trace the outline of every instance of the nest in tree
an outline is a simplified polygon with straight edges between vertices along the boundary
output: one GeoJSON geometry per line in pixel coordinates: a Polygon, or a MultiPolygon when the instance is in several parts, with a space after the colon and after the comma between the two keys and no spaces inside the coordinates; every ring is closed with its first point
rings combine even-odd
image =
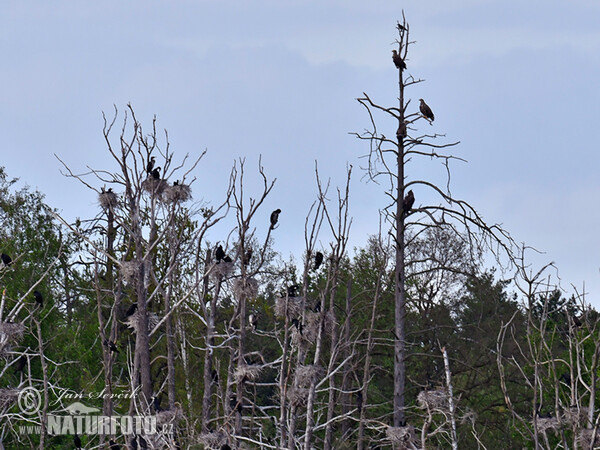
{"type": "Polygon", "coordinates": [[[124,281],[129,283],[134,280],[138,273],[139,266],[136,261],[122,261],[121,264],[121,273],[124,281]]]}
{"type": "Polygon", "coordinates": [[[288,389],[287,394],[288,400],[292,405],[297,406],[305,406],[307,402],[309,394],[309,389],[304,387],[292,387],[288,389]]]}
{"type": "Polygon", "coordinates": [[[309,387],[313,382],[317,382],[323,375],[323,367],[316,365],[299,365],[295,371],[295,375],[296,385],[300,387],[309,387]]]}
{"type": "Polygon", "coordinates": [[[220,278],[229,276],[233,272],[234,266],[234,262],[226,262],[222,261],[219,263],[213,265],[212,272],[213,277],[217,279],[220,278]]]}
{"type": "Polygon", "coordinates": [[[22,340],[25,328],[22,323],[0,322],[0,343],[7,343],[17,344],[22,340]]]}
{"type": "MultiPolygon", "coordinates": [[[[307,311],[305,317],[306,324],[303,330],[306,330],[307,338],[310,342],[315,342],[318,335],[321,317],[321,313],[316,313],[311,311],[307,311]]],[[[323,330],[326,335],[331,335],[334,327],[335,323],[334,317],[331,311],[325,311],[323,318],[323,330]]]]}
{"type": "Polygon", "coordinates": [[[209,449],[220,449],[223,445],[228,444],[228,437],[224,432],[218,431],[217,432],[213,432],[201,434],[198,439],[198,443],[202,444],[209,449]]]}
{"type": "Polygon", "coordinates": [[[592,448],[592,438],[594,437],[593,448],[597,448],[598,445],[600,445],[600,430],[597,431],[595,437],[594,436],[594,430],[592,429],[583,428],[578,431],[577,435],[576,440],[580,447],[585,448],[592,448]]]}
{"type": "Polygon", "coordinates": [[[424,409],[447,409],[449,405],[448,404],[448,395],[446,389],[437,389],[435,390],[425,390],[420,392],[417,397],[417,401],[419,402],[419,406],[424,409]]]}
{"type": "Polygon", "coordinates": [[[143,181],[141,185],[142,189],[151,194],[162,195],[165,189],[169,187],[168,183],[162,179],[156,179],[152,177],[148,177],[147,179],[143,181]]]}
{"type": "Polygon", "coordinates": [[[17,398],[20,391],[18,389],[10,388],[2,388],[0,391],[0,410],[5,410],[9,408],[13,404],[14,404],[17,398]]]}
{"type": "Polygon", "coordinates": [[[256,365],[241,365],[235,369],[234,374],[235,379],[238,384],[242,383],[244,381],[256,381],[259,377],[262,370],[262,366],[256,365]]]}
{"type": "MultiPolygon", "coordinates": [[[[136,312],[127,318],[125,322],[128,327],[133,329],[137,335],[141,313],[138,309],[136,312]]],[[[150,331],[154,329],[160,320],[159,316],[155,313],[149,312],[148,315],[148,330],[150,331]]]]}
{"type": "Polygon", "coordinates": [[[539,431],[545,433],[547,430],[558,429],[560,425],[559,419],[555,417],[545,418],[538,417],[536,421],[537,421],[537,426],[539,431]]]}
{"type": "Polygon", "coordinates": [[[192,198],[191,192],[191,188],[189,185],[181,184],[169,186],[165,188],[162,196],[164,201],[168,203],[182,203],[187,201],[192,198]]]}
{"type": "Polygon", "coordinates": [[[252,278],[243,279],[239,278],[235,280],[234,279],[233,288],[236,298],[255,298],[258,294],[258,283],[256,279],[252,278]]]}
{"type": "MultiPolygon", "coordinates": [[[[302,310],[303,297],[299,296],[300,297],[287,297],[287,315],[289,319],[300,317],[302,310]]],[[[286,297],[279,297],[276,301],[275,308],[275,315],[282,318],[285,317],[286,307],[286,297]]]]}
{"type": "Polygon", "coordinates": [[[165,424],[175,423],[180,421],[184,419],[183,413],[179,403],[175,403],[174,409],[160,411],[156,415],[157,428],[162,429],[165,424]]]}
{"type": "Polygon", "coordinates": [[[584,424],[587,419],[589,411],[589,408],[585,407],[577,408],[579,407],[571,407],[563,411],[562,420],[566,423],[570,425],[575,425],[584,424]]]}
{"type": "Polygon", "coordinates": [[[113,209],[117,207],[118,201],[117,194],[111,191],[101,192],[98,196],[98,201],[101,207],[105,210],[113,209]]]}
{"type": "Polygon", "coordinates": [[[406,444],[410,443],[415,442],[415,428],[411,425],[407,425],[402,427],[387,427],[386,434],[387,439],[391,442],[395,444],[406,444]]]}

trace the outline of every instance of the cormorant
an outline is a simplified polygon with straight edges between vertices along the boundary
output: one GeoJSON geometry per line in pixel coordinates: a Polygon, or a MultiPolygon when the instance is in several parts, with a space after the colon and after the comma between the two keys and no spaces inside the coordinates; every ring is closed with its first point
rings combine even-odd
{"type": "Polygon", "coordinates": [[[5,266],[9,266],[12,262],[12,258],[8,255],[4,253],[1,253],[1,257],[0,255],[2,261],[5,266]]]}
{"type": "Polygon", "coordinates": [[[281,209],[276,209],[271,213],[270,220],[270,229],[273,230],[278,221],[279,214],[281,213],[281,209]]]}
{"type": "Polygon", "coordinates": [[[248,318],[250,326],[251,325],[254,331],[255,330],[257,329],[257,324],[258,320],[256,315],[254,314],[250,314],[248,318]]]}
{"type": "Polygon", "coordinates": [[[147,168],[146,170],[148,174],[151,174],[153,171],[154,166],[155,162],[155,158],[153,155],[148,162],[147,164],[147,168]]]}
{"type": "Polygon", "coordinates": [[[363,397],[362,392],[360,389],[356,394],[356,401],[358,414],[360,414],[363,406],[363,397]]]}
{"type": "Polygon", "coordinates": [[[251,259],[253,254],[253,249],[251,248],[247,250],[242,261],[245,266],[249,265],[251,259]]]}
{"type": "Polygon", "coordinates": [[[120,450],[121,446],[117,444],[114,440],[110,439],[109,442],[109,446],[110,450],[120,450]]]}
{"type": "Polygon", "coordinates": [[[23,371],[27,362],[27,359],[25,355],[21,355],[15,364],[15,368],[14,373],[16,374],[23,371]]]}
{"type": "Polygon", "coordinates": [[[126,317],[130,317],[131,316],[136,312],[137,308],[137,302],[133,302],[130,306],[126,312],[126,317]]]}
{"type": "Polygon", "coordinates": [[[393,55],[392,58],[395,65],[397,69],[401,69],[402,70],[406,69],[406,65],[404,61],[400,55],[398,54],[396,50],[392,50],[393,55]]]}
{"type": "Polygon", "coordinates": [[[216,250],[215,255],[216,260],[217,264],[221,262],[226,255],[221,245],[219,245],[216,250]]]}
{"type": "Polygon", "coordinates": [[[173,186],[178,186],[180,182],[181,181],[177,180],[173,183],[173,186]]]}
{"type": "Polygon", "coordinates": [[[317,251],[315,257],[315,261],[313,270],[317,271],[323,261],[324,257],[323,253],[317,251]]]}
{"type": "Polygon", "coordinates": [[[163,411],[163,408],[159,405],[161,405],[161,400],[159,396],[153,396],[152,399],[152,405],[156,413],[157,412],[163,411]]]}
{"type": "Polygon", "coordinates": [[[152,175],[153,179],[158,180],[161,178],[160,172],[161,168],[159,167],[156,168],[152,170],[152,175]]]}
{"type": "Polygon", "coordinates": [[[434,120],[434,115],[431,109],[425,102],[423,99],[419,99],[420,101],[420,111],[423,116],[432,123],[434,120]]]}
{"type": "Polygon", "coordinates": [[[321,310],[321,301],[319,300],[317,300],[314,307],[313,311],[316,313],[319,313],[321,310]]]}
{"type": "Polygon", "coordinates": [[[74,443],[75,449],[81,449],[82,445],[82,443],[80,437],[76,434],[75,433],[73,437],[73,441],[74,443]]]}
{"type": "Polygon", "coordinates": [[[577,327],[581,327],[583,324],[581,320],[577,316],[573,315],[573,321],[575,326],[577,327]]]}
{"type": "Polygon", "coordinates": [[[109,348],[111,352],[119,353],[119,351],[115,343],[109,340],[105,340],[104,343],[105,346],[109,348]]]}
{"type": "Polygon", "coordinates": [[[225,255],[223,259],[223,262],[227,263],[231,263],[232,262],[232,258],[227,255],[225,255]]]}
{"type": "Polygon", "coordinates": [[[219,448],[222,450],[231,450],[231,448],[228,444],[224,444],[219,448]]]}
{"type": "Polygon", "coordinates": [[[303,326],[301,321],[295,318],[293,318],[292,321],[292,323],[296,328],[299,332],[301,336],[303,331],[303,326]]]}
{"type": "Polygon", "coordinates": [[[33,293],[36,302],[42,309],[43,307],[43,297],[41,293],[37,290],[36,289],[33,293]]]}
{"type": "Polygon", "coordinates": [[[218,373],[214,368],[211,372],[211,377],[214,383],[217,384],[219,383],[219,377],[218,373]]]}
{"type": "Polygon", "coordinates": [[[299,286],[296,284],[292,285],[287,287],[287,293],[289,297],[298,297],[299,295],[299,286]]]}
{"type": "Polygon", "coordinates": [[[398,22],[397,23],[397,29],[400,31],[405,31],[406,29],[403,25],[398,22]]]}
{"type": "Polygon", "coordinates": [[[414,204],[415,200],[415,198],[412,190],[410,190],[404,198],[402,206],[404,214],[406,215],[412,208],[414,204]]]}

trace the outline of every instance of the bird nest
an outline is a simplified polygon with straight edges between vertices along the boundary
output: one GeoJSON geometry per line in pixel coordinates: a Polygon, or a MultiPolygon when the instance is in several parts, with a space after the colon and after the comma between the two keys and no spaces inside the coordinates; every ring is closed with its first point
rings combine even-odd
{"type": "Polygon", "coordinates": [[[19,389],[9,388],[2,388],[0,391],[0,410],[5,410],[9,408],[13,404],[14,404],[17,398],[20,391],[19,389]]]}
{"type": "Polygon", "coordinates": [[[104,210],[115,209],[118,203],[118,199],[117,194],[111,191],[107,191],[105,192],[101,192],[98,196],[98,201],[101,206],[104,210]]]}
{"type": "Polygon", "coordinates": [[[598,429],[594,437],[594,430],[585,428],[579,430],[577,434],[576,440],[581,448],[592,448],[592,438],[593,440],[593,448],[597,448],[598,445],[600,445],[600,431],[598,429]]]}
{"type": "Polygon", "coordinates": [[[217,278],[217,279],[228,276],[233,272],[234,266],[234,262],[226,262],[222,261],[222,262],[213,265],[212,272],[213,277],[217,278]]]}
{"type": "Polygon", "coordinates": [[[259,377],[262,370],[262,366],[258,365],[241,365],[235,369],[234,374],[237,383],[239,384],[246,380],[252,381],[256,381],[259,377]]]}
{"type": "MultiPolygon", "coordinates": [[[[292,343],[295,345],[306,347],[315,343],[318,337],[321,317],[321,313],[315,313],[311,311],[307,311],[305,314],[305,320],[302,327],[302,332],[295,327],[292,327],[292,343]]],[[[323,323],[323,330],[326,335],[331,335],[335,322],[333,315],[330,311],[324,312],[323,323]]]]}
{"type": "Polygon", "coordinates": [[[321,366],[315,365],[299,365],[295,371],[295,377],[296,385],[300,387],[309,387],[313,382],[317,382],[323,375],[324,370],[321,366]]]}
{"type": "MultiPolygon", "coordinates": [[[[289,319],[294,318],[300,316],[302,311],[302,305],[304,297],[300,296],[298,297],[287,297],[287,315],[289,319]]],[[[282,318],[285,317],[286,307],[286,297],[280,297],[276,299],[275,308],[275,315],[282,318]]]]}
{"type": "Polygon", "coordinates": [[[11,351],[12,347],[17,344],[22,340],[24,332],[25,327],[22,323],[0,322],[0,355],[3,355],[11,351]]]}
{"type": "Polygon", "coordinates": [[[577,408],[579,407],[571,407],[563,411],[562,420],[566,423],[571,425],[584,424],[588,416],[589,408],[585,407],[577,408]]]}
{"type": "Polygon", "coordinates": [[[255,298],[258,294],[258,281],[253,278],[247,278],[245,279],[239,278],[235,280],[234,279],[233,288],[236,298],[255,298]]]}
{"type": "Polygon", "coordinates": [[[307,402],[309,394],[309,389],[304,387],[290,387],[287,392],[287,398],[290,403],[295,406],[305,406],[307,402]]]}
{"type": "Polygon", "coordinates": [[[121,264],[121,273],[124,281],[129,282],[134,280],[138,272],[139,266],[136,261],[122,261],[121,264]]]}
{"type": "Polygon", "coordinates": [[[184,419],[184,416],[180,406],[176,403],[175,409],[166,410],[158,412],[156,415],[157,428],[162,429],[165,424],[175,423],[179,421],[184,419]]]}
{"type": "Polygon", "coordinates": [[[408,425],[400,427],[387,427],[386,434],[387,439],[391,442],[395,444],[406,444],[411,443],[416,441],[416,437],[415,428],[411,425],[408,425]]]}
{"type": "Polygon", "coordinates": [[[191,192],[191,188],[189,185],[181,184],[176,184],[178,185],[167,186],[162,194],[162,198],[164,202],[169,203],[182,203],[187,201],[192,198],[191,192]]]}
{"type": "Polygon", "coordinates": [[[538,430],[541,432],[545,432],[548,430],[557,429],[560,427],[560,423],[557,417],[543,418],[539,417],[536,419],[538,430]]]}
{"type": "Polygon", "coordinates": [[[220,449],[224,445],[228,443],[228,436],[224,432],[219,431],[213,432],[201,434],[198,439],[198,443],[202,444],[209,449],[220,449]]]}
{"type": "Polygon", "coordinates": [[[165,190],[170,186],[165,180],[161,179],[156,179],[152,177],[148,177],[147,179],[143,181],[141,185],[142,189],[151,194],[162,195],[165,190]]]}
{"type": "MultiPolygon", "coordinates": [[[[140,310],[136,310],[136,312],[127,318],[125,322],[128,327],[133,329],[136,334],[138,331],[141,314],[140,310]]],[[[160,320],[159,316],[157,314],[150,312],[148,315],[148,330],[150,331],[154,329],[158,324],[160,320]]]]}
{"type": "Polygon", "coordinates": [[[422,391],[418,394],[417,399],[420,407],[424,409],[448,409],[448,395],[446,389],[437,389],[435,390],[426,390],[422,391]]]}

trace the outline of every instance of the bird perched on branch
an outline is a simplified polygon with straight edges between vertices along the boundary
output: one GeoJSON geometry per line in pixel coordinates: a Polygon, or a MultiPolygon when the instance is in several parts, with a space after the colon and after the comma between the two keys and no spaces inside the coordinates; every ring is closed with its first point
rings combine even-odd
{"type": "Polygon", "coordinates": [[[148,162],[147,165],[146,171],[149,175],[150,174],[154,171],[153,170],[155,163],[155,158],[153,155],[148,162]]]}
{"type": "Polygon", "coordinates": [[[12,262],[12,258],[8,255],[4,253],[1,253],[0,257],[2,261],[2,262],[5,266],[9,266],[12,262]]]}
{"type": "Polygon", "coordinates": [[[315,256],[315,260],[313,270],[316,271],[321,265],[323,261],[324,257],[323,253],[317,251],[315,256]]]}
{"type": "Polygon", "coordinates": [[[299,319],[293,318],[292,321],[292,325],[295,326],[301,336],[303,331],[303,326],[301,321],[299,319]]]}
{"type": "Polygon", "coordinates": [[[273,230],[278,221],[279,215],[281,213],[281,209],[276,209],[271,213],[270,220],[270,229],[273,230]]]}
{"type": "Polygon", "coordinates": [[[250,314],[248,318],[250,326],[251,325],[254,331],[255,329],[256,331],[257,327],[258,319],[256,315],[252,313],[253,314],[250,314]]]}
{"type": "Polygon", "coordinates": [[[115,343],[109,340],[105,340],[104,343],[105,346],[109,348],[111,352],[119,353],[119,351],[115,343]]]}
{"type": "Polygon", "coordinates": [[[298,297],[299,295],[299,289],[300,289],[299,285],[295,284],[294,285],[288,286],[287,289],[287,293],[289,297],[298,297]]]}
{"type": "Polygon", "coordinates": [[[131,316],[136,312],[137,308],[137,302],[133,302],[129,307],[127,311],[126,312],[126,317],[130,317],[131,316]]]}
{"type": "Polygon", "coordinates": [[[158,168],[153,169],[151,173],[152,174],[152,178],[156,180],[159,180],[161,177],[160,173],[161,167],[156,167],[158,168]]]}
{"type": "Polygon", "coordinates": [[[415,198],[412,190],[409,190],[409,191],[405,197],[404,197],[402,206],[404,215],[408,214],[412,208],[414,204],[415,200],[415,198]]]}
{"type": "Polygon", "coordinates": [[[245,266],[249,265],[251,259],[253,254],[253,249],[251,248],[247,250],[242,260],[242,261],[245,266]]]}
{"type": "Polygon", "coordinates": [[[76,434],[75,433],[73,437],[73,441],[74,443],[75,449],[81,449],[82,445],[82,443],[80,437],[76,434]]]}
{"type": "Polygon", "coordinates": [[[396,133],[397,138],[399,141],[407,136],[407,127],[406,122],[401,122],[403,123],[400,123],[396,133]]]}
{"type": "Polygon", "coordinates": [[[425,102],[423,99],[419,99],[420,101],[420,111],[421,113],[428,121],[433,122],[434,120],[434,115],[431,109],[425,102]]]}
{"type": "Polygon", "coordinates": [[[392,58],[395,65],[397,69],[404,70],[406,69],[406,65],[404,61],[401,56],[400,56],[396,50],[392,50],[393,55],[392,58]]]}
{"type": "Polygon", "coordinates": [[[42,309],[43,307],[43,297],[41,293],[37,290],[36,289],[33,293],[36,302],[42,309]]]}
{"type": "Polygon", "coordinates": [[[224,251],[221,245],[218,245],[218,246],[215,252],[215,256],[217,264],[221,262],[225,257],[226,256],[224,251]]]}

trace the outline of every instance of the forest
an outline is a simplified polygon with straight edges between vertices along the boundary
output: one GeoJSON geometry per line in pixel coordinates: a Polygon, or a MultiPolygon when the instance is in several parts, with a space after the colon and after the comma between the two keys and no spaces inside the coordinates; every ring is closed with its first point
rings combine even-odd
{"type": "Polygon", "coordinates": [[[316,165],[314,181],[318,194],[305,219],[304,253],[286,261],[278,249],[279,219],[287,207],[265,212],[265,201],[278,185],[259,162],[256,168],[242,157],[231,168],[228,187],[220,199],[203,199],[201,182],[193,176],[204,155],[178,154],[157,122],[140,123],[132,105],[105,114],[102,132],[111,168],[94,168],[82,174],[61,159],[64,174],[97,203],[97,214],[68,223],[37,190],[17,186],[19,180],[0,167],[0,444],[7,449],[127,448],[132,449],[398,449],[599,448],[600,413],[595,403],[600,361],[599,316],[580,293],[559,290],[552,263],[536,268],[527,258],[535,250],[519,243],[499,224],[487,222],[467,200],[454,197],[450,185],[455,143],[436,130],[434,110],[425,99],[411,98],[411,87],[423,82],[406,67],[412,44],[409,25],[404,19],[397,26],[391,62],[398,71],[398,97],[381,104],[364,92],[356,101],[365,111],[366,129],[354,135],[365,143],[364,167],[347,166],[346,185],[333,188],[316,165]],[[381,213],[361,247],[349,248],[352,219],[350,181],[359,171],[368,181],[382,184],[381,213]],[[127,428],[119,418],[108,434],[90,428],[86,419],[57,426],[56,417],[153,417],[156,429],[127,428]],[[442,169],[447,179],[441,184],[414,170],[418,159],[442,169]],[[422,203],[425,190],[439,199],[438,203],[422,203]],[[248,187],[248,178],[259,179],[258,189],[248,187]],[[234,226],[224,230],[225,218],[232,219],[234,226]],[[392,126],[394,137],[381,133],[392,126]]]}

